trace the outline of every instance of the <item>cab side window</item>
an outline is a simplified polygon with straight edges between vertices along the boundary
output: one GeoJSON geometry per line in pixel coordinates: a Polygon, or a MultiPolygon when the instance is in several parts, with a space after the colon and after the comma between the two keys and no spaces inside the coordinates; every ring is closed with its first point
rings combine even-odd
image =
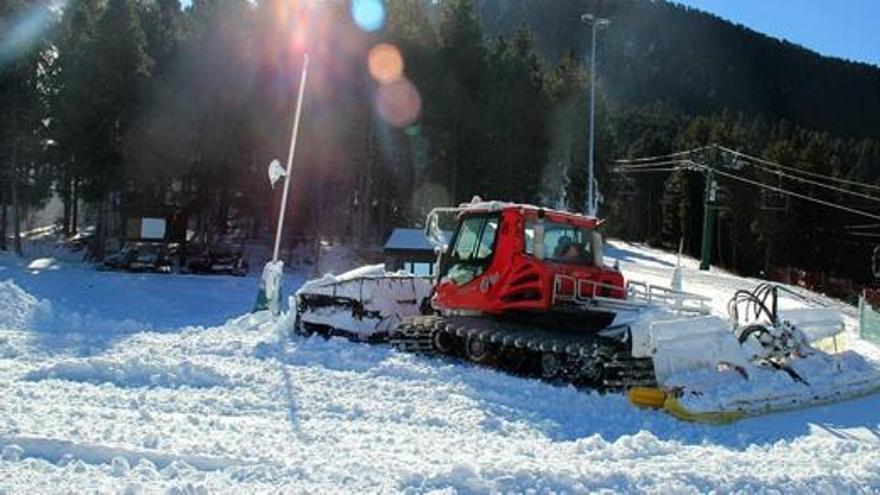
{"type": "Polygon", "coordinates": [[[527,221],[524,231],[525,237],[524,242],[525,252],[540,258],[568,264],[591,264],[593,259],[592,246],[590,240],[590,230],[562,223],[542,222],[542,228],[538,228],[535,221],[527,221]]]}

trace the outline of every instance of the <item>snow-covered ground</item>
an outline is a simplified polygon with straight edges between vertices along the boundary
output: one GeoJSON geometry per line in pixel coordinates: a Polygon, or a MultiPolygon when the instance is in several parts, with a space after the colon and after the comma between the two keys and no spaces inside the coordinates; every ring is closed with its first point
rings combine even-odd
{"type": "MultiPolygon", "coordinates": [[[[151,275],[99,272],[75,263],[47,260],[19,260],[0,254],[0,493],[89,492],[157,493],[522,492],[745,492],[878,492],[880,484],[880,397],[874,396],[833,405],[748,419],[724,427],[682,423],[660,412],[635,409],[620,395],[600,395],[515,377],[453,361],[398,353],[386,347],[290,336],[286,323],[247,315],[256,297],[257,278],[151,275]]],[[[608,250],[629,277],[668,285],[676,256],[632,244],[614,243],[608,250]]],[[[684,272],[685,290],[714,297],[721,309],[733,291],[756,283],[720,272],[697,272],[695,261],[687,259],[684,272]]],[[[290,292],[302,282],[302,277],[287,275],[283,290],[290,292]]]]}

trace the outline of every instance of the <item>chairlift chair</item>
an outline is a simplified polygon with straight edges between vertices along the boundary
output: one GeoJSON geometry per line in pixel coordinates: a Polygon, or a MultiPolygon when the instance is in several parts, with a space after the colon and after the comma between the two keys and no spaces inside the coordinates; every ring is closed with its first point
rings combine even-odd
{"type": "MultiPolygon", "coordinates": [[[[776,190],[765,189],[761,189],[761,204],[760,209],[766,211],[788,211],[789,205],[789,196],[776,190]]],[[[777,182],[776,186],[778,189],[782,189],[782,178],[781,174],[777,174],[777,182]]]]}

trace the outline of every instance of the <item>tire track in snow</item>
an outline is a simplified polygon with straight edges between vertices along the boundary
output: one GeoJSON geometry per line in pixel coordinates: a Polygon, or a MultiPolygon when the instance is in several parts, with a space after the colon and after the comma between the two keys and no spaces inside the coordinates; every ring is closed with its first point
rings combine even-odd
{"type": "Polygon", "coordinates": [[[265,461],[248,460],[198,455],[184,455],[145,450],[139,450],[95,444],[81,443],[42,437],[6,435],[0,437],[0,444],[4,453],[19,451],[21,456],[26,457],[39,458],[55,464],[71,457],[92,465],[111,464],[114,458],[124,458],[130,465],[134,465],[142,459],[148,460],[161,470],[173,463],[183,463],[201,471],[214,471],[237,467],[265,465],[265,461]]]}

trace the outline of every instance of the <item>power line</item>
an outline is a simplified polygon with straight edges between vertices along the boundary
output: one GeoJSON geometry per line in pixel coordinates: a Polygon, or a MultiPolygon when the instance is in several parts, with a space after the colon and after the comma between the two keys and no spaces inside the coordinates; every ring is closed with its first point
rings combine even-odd
{"type": "MultiPolygon", "coordinates": [[[[691,168],[710,170],[722,176],[772,191],[818,204],[876,220],[880,220],[880,215],[875,214],[789,190],[782,187],[770,185],[759,181],[750,179],[696,162],[688,157],[694,153],[710,147],[705,146],[684,151],[650,157],[632,159],[616,160],[621,165],[615,169],[617,172],[630,174],[635,173],[667,172],[691,168]],[[672,159],[668,158],[687,156],[688,158],[672,159]],[[676,167],[665,167],[675,163],[676,167]]],[[[739,157],[783,170],[789,170],[809,176],[830,180],[862,187],[880,190],[880,186],[872,185],[800,170],[756,157],[718,145],[712,145],[716,148],[739,157]]],[[[777,170],[770,170],[755,163],[748,164],[768,172],[796,180],[874,201],[880,202],[879,198],[784,173],[777,170]]]]}
{"type": "Polygon", "coordinates": [[[655,160],[672,158],[673,157],[689,155],[692,153],[710,148],[710,146],[703,146],[688,150],[653,156],[627,159],[621,159],[615,160],[616,163],[625,164],[633,164],[653,161],[655,160]]]}
{"type": "Polygon", "coordinates": [[[813,172],[802,170],[795,167],[787,166],[738,151],[727,148],[723,146],[717,145],[718,148],[733,155],[744,157],[750,160],[781,169],[816,178],[831,180],[841,183],[869,189],[880,190],[880,186],[865,183],[813,172]]]}
{"type": "Polygon", "coordinates": [[[679,164],[688,159],[684,158],[677,158],[677,159],[657,161],[653,162],[638,163],[628,164],[623,163],[617,166],[619,168],[636,169],[656,166],[660,166],[672,164],[679,164]]]}
{"type": "MultiPolygon", "coordinates": [[[[659,160],[656,165],[679,161],[670,158],[690,155],[713,147],[735,156],[745,158],[748,164],[772,173],[777,173],[789,178],[831,189],[833,186],[812,181],[793,175],[787,174],[756,165],[758,163],[774,168],[819,179],[828,180],[862,188],[880,191],[880,186],[804,170],[794,167],[788,166],[716,144],[693,148],[688,150],[648,157],[615,160],[616,163],[633,166],[648,166],[659,160]]],[[[857,195],[875,201],[880,201],[879,198],[844,189],[833,189],[842,193],[857,195]]]]}
{"type": "Polygon", "coordinates": [[[871,201],[880,202],[880,198],[859,192],[841,188],[828,184],[796,176],[777,170],[772,170],[771,168],[755,164],[754,162],[749,164],[753,166],[769,173],[788,178],[797,181],[813,185],[835,191],[840,193],[847,194],[869,200],[871,201]]]}
{"type": "Polygon", "coordinates": [[[880,220],[880,215],[870,213],[843,205],[841,205],[788,190],[775,186],[770,185],[757,181],[745,178],[731,173],[725,172],[713,167],[695,162],[690,162],[695,166],[706,170],[710,170],[719,175],[760,187],[801,199],[844,211],[876,220],[880,220]]]}
{"type": "Polygon", "coordinates": [[[660,172],[672,171],[686,169],[685,164],[697,169],[710,170],[719,175],[725,177],[793,197],[812,202],[858,215],[880,221],[880,215],[870,213],[850,207],[810,196],[785,189],[781,187],[771,185],[758,181],[749,179],[738,175],[723,171],[713,167],[687,159],[677,161],[683,165],[676,167],[652,169],[644,167],[631,168],[626,166],[617,168],[617,171],[624,173],[637,173],[660,172]]]}
{"type": "MultiPolygon", "coordinates": [[[[804,183],[875,202],[880,202],[880,198],[856,191],[845,189],[825,183],[786,173],[780,170],[793,170],[802,174],[859,186],[860,187],[880,190],[880,186],[867,184],[800,170],[756,157],[721,146],[716,147],[721,150],[739,157],[746,158],[746,164],[776,175],[804,183]],[[759,164],[769,165],[770,168],[759,164]]],[[[658,156],[625,160],[617,160],[617,163],[625,164],[626,170],[631,171],[637,167],[646,168],[683,162],[685,159],[654,161],[660,158],[688,155],[709,148],[705,146],[671,154],[658,156]]]]}
{"type": "Polygon", "coordinates": [[[682,170],[684,167],[662,167],[660,168],[646,168],[624,169],[616,169],[620,172],[629,174],[638,173],[663,172],[668,172],[682,170]]]}

